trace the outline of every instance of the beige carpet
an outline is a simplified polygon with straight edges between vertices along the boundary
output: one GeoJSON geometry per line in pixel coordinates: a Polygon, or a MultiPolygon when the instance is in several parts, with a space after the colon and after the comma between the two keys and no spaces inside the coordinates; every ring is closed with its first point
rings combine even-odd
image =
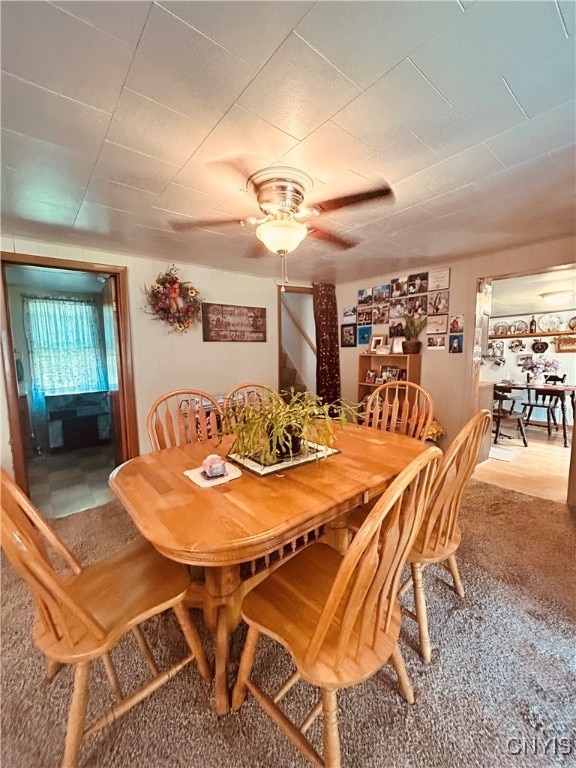
{"type": "MultiPolygon", "coordinates": [[[[467,594],[463,601],[446,585],[442,571],[426,571],[433,653],[432,664],[424,666],[415,652],[416,626],[406,620],[401,645],[417,695],[416,704],[410,707],[397,695],[391,671],[387,668],[372,679],[339,695],[344,765],[350,768],[403,767],[426,768],[576,766],[576,671],[575,654],[576,602],[576,524],[565,506],[473,481],[466,493],[462,516],[464,535],[459,560],[467,594]]],[[[211,692],[191,667],[82,748],[80,768],[201,768],[297,768],[308,765],[249,698],[240,712],[220,719],[213,714],[211,692]]],[[[43,682],[44,663],[31,640],[32,607],[26,590],[3,558],[2,563],[2,676],[1,763],[3,768],[54,768],[60,764],[71,686],[70,670],[63,670],[49,686],[43,682]]],[[[81,560],[96,559],[136,534],[127,516],[116,502],[94,510],[55,521],[55,526],[81,560]]],[[[184,649],[177,625],[169,615],[148,623],[147,634],[162,663],[184,649]]],[[[287,669],[287,656],[271,643],[265,643],[258,654],[255,676],[275,682],[287,669]]],[[[114,654],[122,678],[129,680],[146,674],[129,638],[114,654]]],[[[93,674],[92,708],[110,695],[100,668],[93,674]]],[[[235,633],[232,654],[238,660],[244,634],[242,627],[235,633]]],[[[210,655],[213,647],[198,612],[193,612],[210,655]]],[[[308,691],[288,700],[298,711],[308,691]]]]}

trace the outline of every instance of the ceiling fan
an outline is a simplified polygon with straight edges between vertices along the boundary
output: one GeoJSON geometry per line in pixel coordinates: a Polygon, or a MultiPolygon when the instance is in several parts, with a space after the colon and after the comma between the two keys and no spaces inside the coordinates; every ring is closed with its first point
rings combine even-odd
{"type": "MultiPolygon", "coordinates": [[[[265,168],[250,175],[245,186],[255,196],[262,214],[262,218],[252,217],[236,220],[199,220],[189,221],[175,220],[170,223],[176,231],[223,226],[236,222],[243,226],[256,226],[256,236],[267,249],[273,253],[284,256],[294,250],[308,236],[328,243],[342,249],[353,248],[358,242],[316,226],[314,219],[342,208],[353,206],[387,197],[393,200],[395,196],[390,186],[386,184],[363,191],[329,199],[308,206],[304,204],[305,197],[312,187],[312,180],[307,174],[294,168],[278,166],[265,168]]],[[[257,251],[254,255],[264,255],[257,251]]]]}

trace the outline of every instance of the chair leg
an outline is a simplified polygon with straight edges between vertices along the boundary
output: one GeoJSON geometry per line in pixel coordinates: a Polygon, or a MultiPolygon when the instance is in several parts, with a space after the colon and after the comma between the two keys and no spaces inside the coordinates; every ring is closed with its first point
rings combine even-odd
{"type": "Polygon", "coordinates": [[[525,430],[524,423],[522,418],[518,418],[518,427],[520,431],[522,438],[524,446],[524,447],[528,447],[528,442],[526,436],[525,430]]]}
{"type": "Polygon", "coordinates": [[[412,563],[411,568],[412,572],[415,610],[418,624],[420,647],[421,654],[425,663],[429,663],[431,659],[431,646],[428,627],[427,611],[422,576],[422,566],[418,563],[412,563]]]}
{"type": "Polygon", "coordinates": [[[64,758],[62,768],[76,768],[79,750],[83,740],[85,719],[88,699],[88,689],[90,673],[90,661],[82,664],[77,664],[75,668],[72,700],[69,712],[68,723],[65,744],[64,758]]]}
{"type": "Polygon", "coordinates": [[[461,579],[459,572],[455,555],[452,555],[447,558],[447,563],[454,583],[455,589],[457,593],[461,598],[465,598],[465,591],[461,579]]]}
{"type": "Polygon", "coordinates": [[[400,692],[403,697],[408,703],[413,704],[414,702],[414,691],[410,680],[408,676],[403,658],[398,644],[396,644],[395,648],[389,660],[396,672],[399,683],[400,692]]]}
{"type": "Polygon", "coordinates": [[[249,680],[254,660],[260,633],[256,628],[250,626],[248,630],[237,676],[237,678],[232,697],[232,709],[236,711],[240,708],[246,697],[247,681],[249,680]]]}
{"type": "Polygon", "coordinates": [[[191,620],[187,609],[181,602],[172,607],[182,630],[187,643],[195,657],[198,669],[203,679],[207,682],[211,682],[213,676],[211,668],[207,661],[199,635],[191,620]]]}
{"type": "Polygon", "coordinates": [[[321,689],[321,693],[323,716],[323,730],[324,762],[325,768],[341,768],[341,753],[338,726],[338,716],[337,693],[335,690],[331,690],[321,689]]]}
{"type": "Polygon", "coordinates": [[[47,663],[46,672],[46,681],[50,682],[56,675],[65,665],[62,663],[50,658],[45,659],[47,663]]]}

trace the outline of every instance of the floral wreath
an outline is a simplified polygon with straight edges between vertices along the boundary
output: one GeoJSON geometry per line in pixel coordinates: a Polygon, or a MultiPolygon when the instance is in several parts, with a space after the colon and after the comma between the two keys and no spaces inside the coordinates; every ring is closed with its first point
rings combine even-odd
{"type": "Polygon", "coordinates": [[[162,320],[170,325],[170,332],[175,331],[186,332],[192,324],[201,320],[202,299],[197,288],[189,282],[182,282],[178,276],[179,270],[173,265],[167,272],[159,274],[155,284],[149,288],[144,287],[147,302],[155,319],[162,320]]]}

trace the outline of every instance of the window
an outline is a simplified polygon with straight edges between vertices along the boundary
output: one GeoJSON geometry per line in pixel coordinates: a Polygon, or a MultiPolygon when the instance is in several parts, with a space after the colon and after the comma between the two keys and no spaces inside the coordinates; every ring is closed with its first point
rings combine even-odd
{"type": "Polygon", "coordinates": [[[44,297],[24,297],[24,322],[29,348],[32,379],[32,398],[38,408],[44,405],[38,402],[48,395],[58,395],[107,390],[108,384],[103,358],[98,309],[93,300],[44,297]]]}

